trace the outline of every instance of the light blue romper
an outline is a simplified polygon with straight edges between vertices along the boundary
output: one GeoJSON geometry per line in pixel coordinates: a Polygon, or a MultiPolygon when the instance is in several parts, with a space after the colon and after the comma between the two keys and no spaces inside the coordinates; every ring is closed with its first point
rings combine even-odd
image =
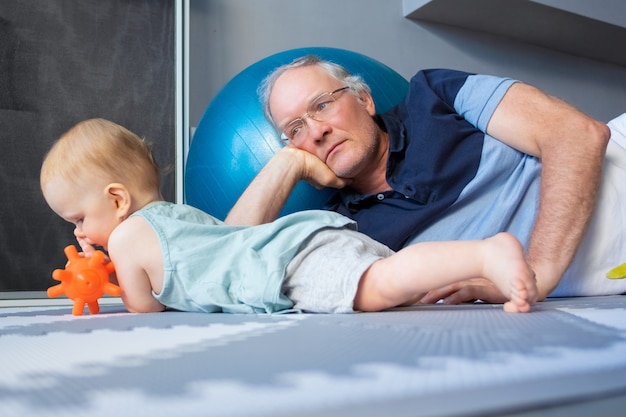
{"type": "MultiPolygon", "coordinates": [[[[336,236],[357,235],[360,239],[365,236],[354,232],[356,226],[351,220],[334,212],[324,211],[309,211],[296,213],[282,217],[271,223],[255,226],[231,226],[191,206],[157,201],[132,214],[144,218],[152,227],[159,238],[164,265],[164,279],[162,293],[153,295],[163,304],[174,309],[186,311],[248,313],[271,313],[300,308],[280,290],[286,277],[285,270],[293,258],[320,232],[340,229],[336,236]]],[[[367,260],[368,265],[373,262],[373,258],[367,260]]],[[[340,237],[341,245],[347,245],[340,237]]],[[[338,252],[336,246],[331,250],[338,252]]],[[[336,260],[342,262],[342,256],[336,260]]]]}

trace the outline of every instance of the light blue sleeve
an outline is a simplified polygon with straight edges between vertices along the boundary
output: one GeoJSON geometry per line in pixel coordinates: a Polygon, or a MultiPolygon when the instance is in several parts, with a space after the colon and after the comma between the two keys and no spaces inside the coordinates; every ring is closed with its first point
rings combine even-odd
{"type": "Polygon", "coordinates": [[[454,106],[456,111],[470,123],[485,133],[489,121],[493,113],[510,86],[517,81],[512,79],[486,75],[470,75],[459,91],[455,99],[454,106]]]}

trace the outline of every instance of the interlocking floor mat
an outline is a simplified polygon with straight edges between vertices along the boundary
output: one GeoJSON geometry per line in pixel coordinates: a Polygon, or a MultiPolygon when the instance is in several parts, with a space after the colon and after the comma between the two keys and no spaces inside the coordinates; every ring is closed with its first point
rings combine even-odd
{"type": "Polygon", "coordinates": [[[498,305],[418,306],[385,312],[338,315],[240,315],[169,312],[154,314],[129,314],[120,306],[104,306],[98,315],[72,316],[70,307],[0,308],[0,416],[91,416],[401,416],[499,416],[586,402],[606,397],[626,395],[626,296],[550,300],[537,305],[530,314],[505,314],[498,305]]]}

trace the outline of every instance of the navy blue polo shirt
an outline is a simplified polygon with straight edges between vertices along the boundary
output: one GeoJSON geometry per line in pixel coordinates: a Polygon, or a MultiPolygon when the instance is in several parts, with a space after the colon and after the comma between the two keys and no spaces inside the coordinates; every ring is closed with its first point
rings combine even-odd
{"type": "MultiPolygon", "coordinates": [[[[389,135],[389,153],[387,167],[387,181],[393,190],[369,195],[360,195],[348,187],[338,192],[329,202],[327,208],[338,212],[357,221],[359,230],[395,250],[400,249],[423,230],[443,219],[477,175],[480,167],[486,138],[494,139],[485,135],[486,126],[494,110],[513,80],[442,69],[420,71],[411,79],[409,92],[401,103],[387,112],[376,117],[379,124],[389,135]]],[[[506,147],[520,157],[525,155],[506,147]]],[[[457,238],[454,232],[444,238],[457,238]]]]}

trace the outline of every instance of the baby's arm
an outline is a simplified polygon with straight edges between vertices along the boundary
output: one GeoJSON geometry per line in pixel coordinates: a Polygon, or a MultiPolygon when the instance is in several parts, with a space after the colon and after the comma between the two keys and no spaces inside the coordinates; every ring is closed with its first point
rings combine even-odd
{"type": "Polygon", "coordinates": [[[147,223],[142,218],[130,218],[118,226],[110,236],[108,246],[109,255],[115,266],[118,283],[122,291],[122,299],[127,309],[131,312],[143,313],[164,311],[165,307],[153,295],[153,290],[160,292],[162,285],[162,263],[160,250],[155,234],[147,223]],[[157,282],[158,288],[154,288],[155,284],[153,280],[157,282]]]}

